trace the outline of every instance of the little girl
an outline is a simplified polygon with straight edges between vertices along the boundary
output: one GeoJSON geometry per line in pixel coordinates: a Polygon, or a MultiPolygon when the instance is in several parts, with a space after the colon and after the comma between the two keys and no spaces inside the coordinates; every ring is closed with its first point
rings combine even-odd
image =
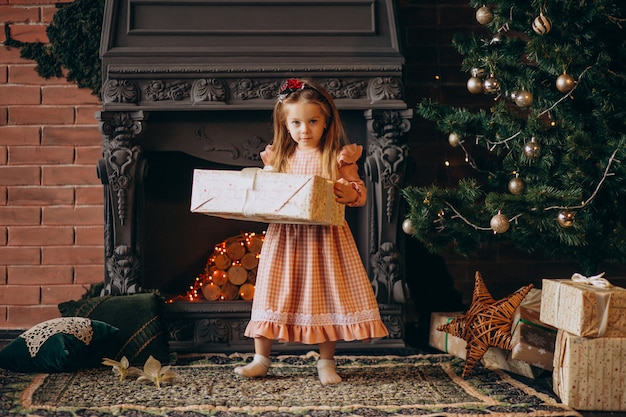
{"type": "MultiPolygon", "coordinates": [[[[258,267],[255,295],[252,306],[251,319],[245,331],[246,336],[254,338],[255,352],[253,361],[245,366],[235,368],[236,373],[249,378],[266,376],[271,363],[270,356],[273,340],[319,345],[320,357],[317,363],[319,379],[323,385],[341,383],[341,377],[336,373],[334,355],[337,340],[368,340],[387,336],[388,332],[381,320],[377,303],[348,224],[344,221],[342,226],[303,225],[299,224],[270,224],[267,229],[258,267]]],[[[281,86],[273,113],[274,141],[260,154],[264,163],[275,171],[296,174],[318,175],[335,180],[334,191],[337,202],[353,207],[362,206],[366,203],[366,189],[358,174],[357,161],[362,153],[362,147],[355,144],[348,145],[338,111],[331,96],[321,87],[305,80],[289,79],[281,86]]]]}

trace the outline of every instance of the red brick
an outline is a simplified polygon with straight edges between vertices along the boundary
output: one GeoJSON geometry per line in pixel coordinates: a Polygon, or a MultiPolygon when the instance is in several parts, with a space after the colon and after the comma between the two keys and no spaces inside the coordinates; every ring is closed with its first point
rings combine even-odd
{"type": "Polygon", "coordinates": [[[76,187],[75,192],[76,205],[103,205],[104,199],[104,194],[103,185],[97,186],[84,186],[76,187]]]}
{"type": "Polygon", "coordinates": [[[61,227],[52,227],[38,226],[22,227],[17,226],[8,228],[8,244],[11,246],[49,246],[72,245],[74,242],[74,231],[71,226],[61,227]]]}
{"type": "Polygon", "coordinates": [[[8,107],[6,106],[0,106],[0,126],[6,126],[8,122],[8,107]]]}
{"type": "Polygon", "coordinates": [[[94,170],[98,163],[98,162],[102,157],[102,150],[101,146],[84,146],[76,148],[76,158],[75,163],[81,165],[85,165],[90,164],[94,166],[94,170]]]}
{"type": "Polygon", "coordinates": [[[23,305],[40,304],[40,287],[33,285],[7,285],[0,288],[0,304],[9,305],[23,305]]]}
{"type": "Polygon", "coordinates": [[[104,263],[96,265],[78,265],[74,267],[74,283],[84,285],[87,284],[97,284],[103,282],[104,278],[104,263]]]}
{"type": "Polygon", "coordinates": [[[8,161],[8,150],[6,146],[0,146],[0,165],[6,165],[8,161]]]}
{"type": "Polygon", "coordinates": [[[22,23],[39,22],[40,11],[38,7],[26,7],[4,6],[0,6],[0,17],[1,15],[4,22],[20,22],[22,23]]]}
{"type": "Polygon", "coordinates": [[[37,225],[41,223],[41,209],[37,207],[12,207],[0,206],[0,224],[7,226],[16,225],[37,225]]]}
{"type": "Polygon", "coordinates": [[[0,43],[4,44],[6,41],[7,40],[6,35],[6,27],[4,23],[0,23],[0,43]]]}
{"type": "Polygon", "coordinates": [[[21,64],[32,63],[32,61],[21,58],[20,53],[20,48],[2,46],[0,49],[0,63],[5,64],[21,64]]]}
{"type": "Polygon", "coordinates": [[[54,285],[50,286],[43,286],[41,289],[41,300],[42,304],[53,304],[57,305],[62,302],[79,299],[86,293],[88,288],[81,285],[54,285]]]}
{"type": "Polygon", "coordinates": [[[40,185],[40,167],[36,166],[0,166],[0,185],[40,185]]]}
{"type": "Polygon", "coordinates": [[[75,227],[75,241],[76,245],[81,245],[85,246],[92,245],[102,245],[104,241],[104,225],[99,226],[75,227]]]}
{"type": "Polygon", "coordinates": [[[7,244],[7,227],[0,227],[0,246],[6,246],[7,244]]]}
{"type": "Polygon", "coordinates": [[[79,88],[75,85],[59,86],[51,85],[51,86],[42,86],[42,104],[52,104],[56,105],[61,104],[75,105],[82,104],[99,104],[100,100],[95,96],[93,95],[91,90],[86,88],[79,88]]]}
{"type": "Polygon", "coordinates": [[[38,206],[61,205],[72,205],[74,202],[74,189],[70,187],[8,187],[8,204],[15,206],[38,206]]]}
{"type": "Polygon", "coordinates": [[[53,124],[57,125],[62,124],[74,124],[74,109],[70,107],[52,106],[10,106],[8,113],[8,124],[15,125],[36,125],[53,124]]]}
{"type": "Polygon", "coordinates": [[[76,226],[83,225],[98,225],[103,223],[104,213],[103,207],[99,206],[75,207],[51,206],[51,207],[42,207],[42,224],[50,226],[53,225],[72,225],[76,226]]]}
{"type": "Polygon", "coordinates": [[[42,265],[81,265],[104,264],[104,255],[103,244],[102,246],[80,247],[46,247],[42,248],[42,265]]]}
{"type": "Polygon", "coordinates": [[[0,266],[0,285],[6,285],[7,283],[7,267],[5,266],[0,266]]]}
{"type": "Polygon", "coordinates": [[[42,166],[42,185],[94,185],[102,183],[97,177],[95,166],[80,166],[69,165],[65,166],[42,166]]]}
{"type": "Polygon", "coordinates": [[[7,204],[7,187],[1,186],[0,187],[0,206],[3,206],[7,204]]]}
{"type": "Polygon", "coordinates": [[[47,26],[43,24],[13,24],[10,28],[11,37],[15,40],[23,42],[33,43],[34,42],[48,43],[49,41],[46,32],[47,26]]]}
{"type": "Polygon", "coordinates": [[[95,117],[95,112],[103,110],[101,105],[80,105],[76,107],[76,124],[92,124],[97,126],[98,122],[95,117]]]}
{"type": "Polygon", "coordinates": [[[0,126],[0,144],[5,145],[40,145],[41,131],[39,127],[21,126],[0,126]]]}
{"type": "Polygon", "coordinates": [[[37,324],[51,319],[60,317],[57,305],[45,305],[23,306],[10,306],[7,307],[7,319],[2,327],[8,329],[28,329],[37,324]]]}
{"type": "Polygon", "coordinates": [[[20,4],[29,5],[54,5],[58,3],[70,3],[75,0],[10,0],[11,3],[16,5],[20,4]]]}
{"type": "Polygon", "coordinates": [[[36,265],[40,263],[41,256],[39,248],[8,247],[0,247],[0,265],[36,265]]]}
{"type": "Polygon", "coordinates": [[[74,162],[74,148],[65,146],[11,146],[8,150],[8,161],[10,165],[38,165],[70,164],[74,162]]]}
{"type": "Polygon", "coordinates": [[[9,66],[7,65],[0,65],[0,84],[6,84],[8,81],[8,71],[9,66]]]}
{"type": "Polygon", "coordinates": [[[41,103],[41,96],[40,87],[36,86],[18,85],[0,85],[0,105],[39,104],[41,103]]]}
{"type": "MultiPolygon", "coordinates": [[[[42,23],[44,23],[48,24],[52,22],[55,14],[58,9],[54,6],[42,6],[41,9],[41,19],[42,23]]],[[[57,3],[62,3],[60,2],[54,2],[57,3]]],[[[69,1],[73,1],[75,0],[71,0],[69,1]]]]}
{"type": "Polygon", "coordinates": [[[11,84],[40,85],[50,85],[54,84],[59,85],[68,85],[71,83],[64,78],[53,77],[47,78],[42,77],[36,70],[36,64],[25,64],[23,65],[10,65],[8,69],[8,79],[11,84]]]}
{"type": "Polygon", "coordinates": [[[7,283],[12,285],[27,283],[34,285],[71,284],[74,280],[73,275],[73,270],[72,266],[62,265],[64,266],[54,265],[51,266],[37,265],[11,266],[7,266],[7,283]]]}
{"type": "Polygon", "coordinates": [[[102,136],[99,132],[97,126],[43,126],[42,137],[42,145],[56,145],[79,146],[93,146],[100,145],[102,141],[102,136]]]}

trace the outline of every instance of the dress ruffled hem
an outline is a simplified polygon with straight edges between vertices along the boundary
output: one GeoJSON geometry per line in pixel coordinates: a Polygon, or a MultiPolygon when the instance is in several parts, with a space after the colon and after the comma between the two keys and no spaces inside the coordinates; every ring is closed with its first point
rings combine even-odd
{"type": "Polygon", "coordinates": [[[330,341],[352,341],[356,340],[367,341],[388,336],[388,331],[381,321],[375,321],[344,325],[306,326],[290,325],[268,322],[250,321],[244,333],[248,337],[252,338],[261,337],[282,342],[291,342],[307,344],[317,344],[330,341]]]}

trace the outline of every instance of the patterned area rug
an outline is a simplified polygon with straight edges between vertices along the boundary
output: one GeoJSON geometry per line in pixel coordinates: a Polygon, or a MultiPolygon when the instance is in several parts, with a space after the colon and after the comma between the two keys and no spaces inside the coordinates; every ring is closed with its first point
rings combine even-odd
{"type": "Polygon", "coordinates": [[[449,355],[377,356],[337,356],[338,372],[343,378],[342,384],[324,387],[319,382],[315,366],[316,354],[302,356],[288,355],[274,357],[268,378],[250,380],[235,376],[233,368],[252,359],[250,355],[204,355],[181,357],[173,368],[177,375],[175,383],[158,388],[153,384],[142,384],[133,379],[120,381],[109,368],[90,369],[74,373],[48,374],[23,374],[0,371],[0,416],[36,415],[41,416],[85,417],[119,416],[136,417],[160,416],[175,417],[245,417],[249,416],[272,417],[428,416],[432,417],[473,416],[509,417],[580,416],[577,412],[562,404],[552,395],[534,389],[502,372],[489,370],[479,365],[467,380],[460,379],[464,361],[449,355]]]}

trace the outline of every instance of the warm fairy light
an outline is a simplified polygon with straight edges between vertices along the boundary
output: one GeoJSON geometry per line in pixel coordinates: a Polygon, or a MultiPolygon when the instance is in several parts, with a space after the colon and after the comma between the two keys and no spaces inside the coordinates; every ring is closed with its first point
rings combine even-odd
{"type": "Polygon", "coordinates": [[[440,76],[441,75],[437,74],[434,76],[435,80],[440,80],[440,76]]]}
{"type": "Polygon", "coordinates": [[[447,160],[445,161],[444,162],[444,166],[448,167],[450,166],[450,162],[447,160]]]}

